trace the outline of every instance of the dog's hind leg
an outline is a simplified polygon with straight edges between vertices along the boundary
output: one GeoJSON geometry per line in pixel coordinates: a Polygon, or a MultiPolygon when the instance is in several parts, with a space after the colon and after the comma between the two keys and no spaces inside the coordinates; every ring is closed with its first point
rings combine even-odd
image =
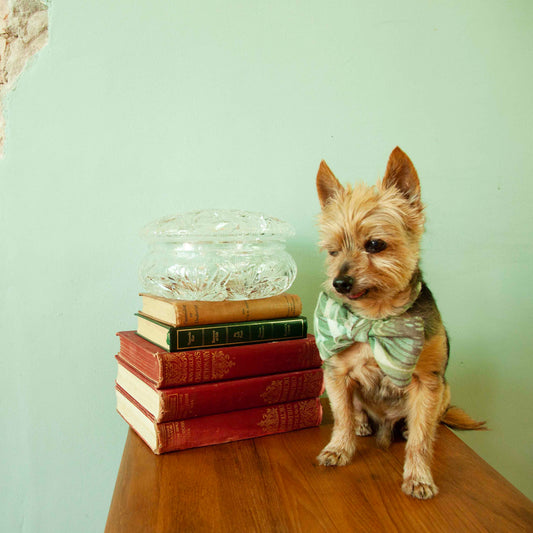
{"type": "Polygon", "coordinates": [[[387,419],[380,421],[376,437],[376,442],[377,446],[383,449],[386,449],[390,446],[392,437],[392,432],[394,424],[394,420],[387,419]]]}
{"type": "Polygon", "coordinates": [[[369,422],[369,418],[367,414],[359,400],[354,396],[353,400],[354,408],[355,428],[355,432],[357,436],[369,436],[373,434],[373,429],[369,422]]]}

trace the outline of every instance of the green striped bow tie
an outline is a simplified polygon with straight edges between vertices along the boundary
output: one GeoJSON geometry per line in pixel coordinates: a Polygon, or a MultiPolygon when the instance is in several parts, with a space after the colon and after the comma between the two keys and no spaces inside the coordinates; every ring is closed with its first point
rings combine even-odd
{"type": "Polygon", "coordinates": [[[365,342],[369,343],[376,361],[382,371],[399,387],[404,387],[409,384],[424,343],[424,322],[422,317],[416,316],[400,316],[373,320],[357,316],[346,307],[323,292],[319,295],[314,318],[315,339],[322,359],[326,360],[356,342],[365,342]]]}

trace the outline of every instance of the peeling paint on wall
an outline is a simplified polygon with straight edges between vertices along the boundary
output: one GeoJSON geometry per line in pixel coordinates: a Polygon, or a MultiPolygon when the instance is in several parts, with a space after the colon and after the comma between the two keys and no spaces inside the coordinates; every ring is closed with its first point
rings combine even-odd
{"type": "Polygon", "coordinates": [[[24,69],[29,59],[47,43],[48,35],[48,5],[40,0],[0,0],[0,157],[2,156],[5,136],[5,122],[3,112],[3,103],[6,93],[14,87],[16,81],[24,69]]]}

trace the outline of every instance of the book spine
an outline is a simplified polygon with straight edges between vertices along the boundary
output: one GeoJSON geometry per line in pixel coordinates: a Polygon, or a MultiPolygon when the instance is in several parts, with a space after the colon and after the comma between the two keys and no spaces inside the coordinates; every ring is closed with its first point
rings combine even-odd
{"type": "MultiPolygon", "coordinates": [[[[133,331],[125,331],[123,332],[118,332],[120,347],[119,355],[131,366],[152,382],[158,387],[162,383],[163,375],[162,353],[157,346],[141,338],[133,331]]],[[[169,354],[165,350],[164,354],[169,354]]]]}
{"type": "Polygon", "coordinates": [[[172,352],[161,351],[158,347],[136,335],[134,331],[119,332],[120,344],[119,356],[154,384],[155,388],[163,388],[220,381],[301,370],[321,367],[322,362],[313,336],[308,334],[306,338],[300,339],[213,349],[172,352]]]}
{"type": "Polygon", "coordinates": [[[232,411],[314,398],[320,396],[323,391],[323,376],[322,369],[309,370],[252,378],[160,390],[160,411],[156,422],[165,422],[232,411]]]}
{"type": "Polygon", "coordinates": [[[320,424],[322,416],[322,410],[319,398],[280,404],[270,406],[243,410],[197,418],[156,424],[156,428],[158,445],[155,453],[159,454],[173,451],[224,443],[275,434],[316,426],[320,424]]]}
{"type": "Polygon", "coordinates": [[[267,342],[277,340],[300,338],[306,337],[307,331],[307,321],[305,317],[257,321],[207,326],[200,326],[192,328],[169,328],[167,340],[170,351],[175,351],[194,348],[207,348],[215,346],[227,346],[267,342]]]}
{"type": "MultiPolygon", "coordinates": [[[[174,320],[171,326],[184,327],[213,324],[224,322],[234,322],[253,321],[270,319],[296,317],[302,313],[302,303],[299,296],[291,294],[283,294],[274,297],[251,300],[218,302],[186,301],[172,301],[156,298],[171,303],[174,310],[174,320]]],[[[154,297],[142,293],[143,299],[143,313],[144,311],[144,301],[154,297]]],[[[146,315],[158,320],[158,316],[145,312],[146,315]]]]}

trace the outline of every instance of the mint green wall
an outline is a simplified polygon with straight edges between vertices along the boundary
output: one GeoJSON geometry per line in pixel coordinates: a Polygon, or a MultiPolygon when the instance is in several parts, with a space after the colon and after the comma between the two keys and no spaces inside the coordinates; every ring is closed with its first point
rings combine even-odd
{"type": "Polygon", "coordinates": [[[293,289],[303,297],[305,314],[311,316],[322,275],[322,258],[317,251],[315,176],[319,161],[324,157],[342,181],[374,180],[383,173],[389,152],[398,144],[412,157],[421,177],[428,218],[422,264],[453,339],[449,374],[455,402],[478,418],[490,420],[490,433],[461,435],[481,456],[532,498],[532,291],[533,105],[533,3],[526,1],[245,2],[186,2],[54,0],[51,6],[51,38],[9,99],[6,156],[0,163],[1,280],[1,489],[0,530],[14,532],[95,532],[103,529],[127,430],[114,410],[116,331],[135,328],[133,314],[138,308],[136,268],[145,250],[137,231],[153,218],[194,208],[241,207],[282,217],[296,226],[297,236],[289,245],[301,269],[293,289]]]}

